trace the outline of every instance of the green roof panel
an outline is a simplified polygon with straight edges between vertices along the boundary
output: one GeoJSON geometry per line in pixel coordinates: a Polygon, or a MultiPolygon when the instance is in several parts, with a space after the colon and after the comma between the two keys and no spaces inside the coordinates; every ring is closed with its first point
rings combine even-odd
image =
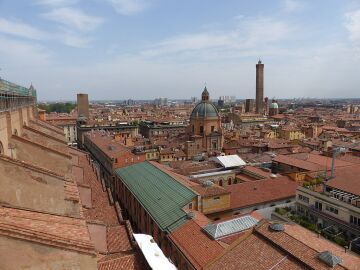
{"type": "Polygon", "coordinates": [[[191,202],[193,198],[197,196],[192,190],[183,185],[165,172],[150,163],[148,161],[115,170],[116,173],[149,214],[163,231],[168,231],[170,232],[186,222],[186,213],[182,208],[191,202]]]}

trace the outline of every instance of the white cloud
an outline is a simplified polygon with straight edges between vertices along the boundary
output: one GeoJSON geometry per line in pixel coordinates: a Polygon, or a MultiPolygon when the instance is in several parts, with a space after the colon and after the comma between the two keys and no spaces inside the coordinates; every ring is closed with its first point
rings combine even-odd
{"type": "Polygon", "coordinates": [[[119,14],[126,15],[131,15],[139,13],[146,9],[150,4],[150,0],[105,0],[107,1],[112,5],[119,14]]]}
{"type": "Polygon", "coordinates": [[[60,30],[56,32],[49,32],[43,31],[28,24],[23,23],[0,18],[0,33],[14,36],[31,40],[44,41],[53,41],[60,42],[68,46],[79,48],[89,47],[92,39],[83,35],[67,29],[65,27],[64,29],[60,28],[60,30]]]}
{"type": "Polygon", "coordinates": [[[349,33],[350,40],[353,42],[356,47],[360,48],[360,9],[355,11],[347,13],[346,16],[346,23],[345,25],[349,33]]]}
{"type": "Polygon", "coordinates": [[[0,18],[0,32],[3,33],[30,39],[42,39],[46,37],[46,33],[25,23],[13,21],[2,18],[0,18]]]}
{"type": "MultiPolygon", "coordinates": [[[[2,59],[2,65],[6,64],[0,68],[6,70],[9,66],[13,66],[17,68],[26,67],[26,68],[39,66],[43,67],[49,64],[53,55],[50,51],[43,46],[32,42],[25,41],[21,41],[2,36],[0,34],[0,59],[2,59]]],[[[23,73],[19,71],[20,74],[24,74],[23,73]]]]}
{"type": "Polygon", "coordinates": [[[44,17],[50,20],[54,21],[70,28],[71,29],[75,29],[81,31],[85,31],[83,32],[94,30],[100,26],[104,22],[103,18],[99,17],[91,16],[86,14],[82,11],[74,8],[63,7],[61,8],[56,8],[51,11],[47,13],[43,14],[44,17]]]}
{"type": "Polygon", "coordinates": [[[37,0],[36,3],[40,5],[53,6],[66,6],[75,4],[79,1],[77,0],[37,0]]]}
{"type": "Polygon", "coordinates": [[[305,3],[298,0],[284,0],[283,4],[283,8],[285,12],[298,12],[303,10],[305,6],[304,4],[305,3]]]}
{"type": "Polygon", "coordinates": [[[80,48],[87,48],[91,47],[91,42],[94,40],[90,37],[81,35],[81,34],[65,29],[58,35],[58,36],[61,41],[66,45],[71,47],[80,48]]]}
{"type": "Polygon", "coordinates": [[[266,47],[290,37],[291,36],[292,28],[284,22],[265,17],[247,18],[241,17],[231,29],[217,32],[206,31],[198,33],[175,36],[160,42],[142,52],[142,55],[150,57],[163,56],[167,56],[172,55],[176,57],[180,55],[187,56],[193,58],[198,58],[203,56],[206,58],[227,58],[247,50],[252,50],[256,47],[266,47]]]}

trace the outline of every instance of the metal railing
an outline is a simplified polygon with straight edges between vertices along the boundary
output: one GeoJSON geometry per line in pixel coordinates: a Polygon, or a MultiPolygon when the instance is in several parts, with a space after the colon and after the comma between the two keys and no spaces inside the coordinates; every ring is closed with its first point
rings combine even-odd
{"type": "Polygon", "coordinates": [[[37,96],[36,91],[32,86],[29,88],[23,87],[7,81],[0,78],[0,111],[7,111],[15,109],[26,106],[31,106],[36,105],[37,96]]]}
{"type": "Polygon", "coordinates": [[[21,96],[25,96],[36,97],[36,91],[33,87],[27,88],[10,82],[0,78],[0,92],[4,94],[21,96]]]}

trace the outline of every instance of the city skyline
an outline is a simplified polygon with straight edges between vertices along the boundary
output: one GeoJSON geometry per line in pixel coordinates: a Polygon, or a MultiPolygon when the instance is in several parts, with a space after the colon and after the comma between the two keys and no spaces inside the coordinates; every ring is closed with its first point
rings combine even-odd
{"type": "Polygon", "coordinates": [[[222,3],[215,1],[176,1],[108,0],[104,1],[58,0],[34,0],[26,3],[4,0],[0,4],[0,77],[27,86],[32,82],[37,89],[39,100],[74,100],[77,92],[86,92],[94,100],[152,99],[161,96],[177,99],[184,99],[197,95],[206,82],[213,98],[224,95],[234,96],[238,99],[255,98],[255,65],[260,57],[265,65],[264,96],[280,98],[299,98],[303,97],[326,98],[356,98],[358,94],[359,77],[360,19],[360,3],[356,1],[319,1],[315,3],[308,1],[282,0],[272,2],[260,1],[251,4],[237,1],[222,3]]]}

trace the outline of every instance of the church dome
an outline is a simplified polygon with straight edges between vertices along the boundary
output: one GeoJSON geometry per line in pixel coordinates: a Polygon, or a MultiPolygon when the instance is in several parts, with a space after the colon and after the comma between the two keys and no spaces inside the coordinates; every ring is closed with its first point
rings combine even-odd
{"type": "Polygon", "coordinates": [[[278,109],[279,108],[278,104],[274,102],[275,103],[271,103],[270,108],[274,109],[278,109]]]}
{"type": "Polygon", "coordinates": [[[217,109],[209,100],[210,100],[210,96],[206,86],[205,87],[202,93],[202,98],[201,102],[196,105],[191,114],[191,118],[198,117],[202,118],[209,117],[218,117],[219,115],[219,113],[217,109]]]}
{"type": "Polygon", "coordinates": [[[218,117],[219,115],[219,113],[216,107],[211,103],[202,101],[196,105],[191,114],[192,119],[194,117],[218,117]]]}

